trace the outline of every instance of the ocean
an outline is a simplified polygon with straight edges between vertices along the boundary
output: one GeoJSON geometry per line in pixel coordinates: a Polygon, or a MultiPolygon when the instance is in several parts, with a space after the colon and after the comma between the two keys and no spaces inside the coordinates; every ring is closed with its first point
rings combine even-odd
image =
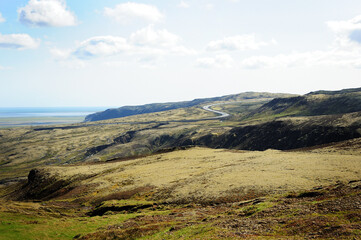
{"type": "Polygon", "coordinates": [[[28,107],[17,107],[15,108],[0,108],[0,127],[31,126],[42,125],[63,124],[67,124],[81,122],[83,121],[86,115],[105,110],[110,107],[38,107],[34,108],[28,107]]]}

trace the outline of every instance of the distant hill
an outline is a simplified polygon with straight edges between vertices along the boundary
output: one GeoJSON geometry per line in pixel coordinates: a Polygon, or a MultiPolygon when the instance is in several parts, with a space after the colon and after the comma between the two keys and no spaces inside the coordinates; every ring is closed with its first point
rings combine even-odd
{"type": "Polygon", "coordinates": [[[129,116],[141,114],[158,112],[165,111],[182,108],[192,107],[204,104],[220,101],[238,101],[250,99],[264,98],[268,98],[270,99],[274,98],[294,96],[290,94],[277,93],[257,92],[247,92],[243,93],[210,98],[196,99],[189,101],[176,102],[160,103],[155,103],[143,105],[135,106],[125,106],[118,108],[114,108],[92,114],[86,116],[85,121],[86,122],[96,121],[129,116]]]}
{"type": "Polygon", "coordinates": [[[334,95],[339,94],[354,93],[361,92],[361,88],[351,88],[349,89],[344,89],[335,91],[331,91],[321,90],[313,92],[308,93],[307,95],[315,95],[319,94],[334,95]]]}
{"type": "Polygon", "coordinates": [[[191,101],[161,103],[157,103],[135,106],[126,106],[109,109],[86,116],[85,122],[104,120],[141,114],[159,112],[190,107],[201,106],[215,102],[230,101],[239,101],[253,99],[269,99],[270,101],[248,114],[242,119],[274,118],[286,116],[313,116],[320,115],[341,114],[361,111],[361,88],[355,88],[353,89],[345,89],[337,91],[323,91],[323,90],[312,92],[302,96],[289,94],[258,92],[247,92],[243,93],[210,98],[195,99],[191,101]]]}
{"type": "Polygon", "coordinates": [[[278,117],[289,116],[313,116],[320,115],[341,114],[361,111],[361,88],[357,88],[353,89],[346,89],[338,91],[320,91],[312,92],[306,95],[288,98],[276,98],[257,109],[248,115],[247,118],[264,118],[268,116],[278,117]]]}

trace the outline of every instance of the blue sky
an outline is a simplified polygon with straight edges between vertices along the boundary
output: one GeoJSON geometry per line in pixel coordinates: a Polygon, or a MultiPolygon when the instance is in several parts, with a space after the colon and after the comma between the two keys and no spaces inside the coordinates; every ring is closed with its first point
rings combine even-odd
{"type": "Polygon", "coordinates": [[[320,89],[335,89],[361,87],[361,1],[317,0],[272,0],[181,0],[157,1],[83,0],[0,0],[0,107],[103,106],[118,106],[171,101],[189,100],[202,97],[210,97],[249,91],[286,92],[301,94],[320,89]]]}

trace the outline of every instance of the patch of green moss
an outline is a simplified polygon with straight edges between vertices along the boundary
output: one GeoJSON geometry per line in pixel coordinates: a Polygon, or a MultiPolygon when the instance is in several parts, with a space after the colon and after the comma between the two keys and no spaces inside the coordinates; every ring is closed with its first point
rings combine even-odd
{"type": "Polygon", "coordinates": [[[0,212],[0,236],[0,240],[17,239],[21,240],[32,239],[71,239],[78,234],[82,235],[90,233],[95,231],[99,228],[107,226],[111,224],[123,222],[131,218],[138,216],[139,214],[135,213],[129,214],[123,214],[89,217],[71,217],[55,218],[43,216],[30,215],[15,213],[8,213],[0,212]]]}
{"type": "Polygon", "coordinates": [[[258,212],[260,212],[264,210],[273,206],[274,206],[274,204],[270,202],[262,202],[255,205],[252,205],[241,208],[240,211],[241,215],[248,216],[250,216],[258,212]]]}

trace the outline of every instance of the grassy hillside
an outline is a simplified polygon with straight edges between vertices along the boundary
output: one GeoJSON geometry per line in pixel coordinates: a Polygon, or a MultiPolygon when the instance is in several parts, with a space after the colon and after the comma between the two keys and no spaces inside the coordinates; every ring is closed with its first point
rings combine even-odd
{"type": "Polygon", "coordinates": [[[354,93],[361,92],[361,88],[351,88],[349,89],[344,89],[336,91],[332,91],[322,90],[311,92],[308,94],[306,95],[319,95],[317,94],[334,95],[341,94],[354,93]]]}
{"type": "Polygon", "coordinates": [[[264,98],[271,99],[277,97],[282,97],[293,96],[290,94],[278,94],[262,92],[261,93],[251,92],[244,93],[211,98],[197,99],[190,101],[177,102],[163,103],[156,103],[137,106],[124,106],[119,108],[109,109],[105,111],[92,114],[86,116],[85,120],[86,122],[93,121],[105,120],[107,119],[118,118],[146,113],[150,113],[166,111],[176,109],[193,107],[221,101],[237,101],[253,99],[260,99],[264,98]]]}
{"type": "Polygon", "coordinates": [[[251,119],[273,118],[287,116],[310,116],[334,114],[341,114],[361,111],[361,88],[355,89],[346,89],[338,91],[319,91],[310,93],[302,96],[287,98],[276,98],[246,116],[246,118],[251,119]]]}
{"type": "MultiPolygon", "coordinates": [[[[272,118],[265,117],[258,120],[246,119],[242,121],[237,117],[251,112],[268,100],[263,98],[256,98],[213,107],[234,114],[229,119],[188,122],[183,121],[188,120],[204,119],[215,116],[214,113],[206,111],[199,107],[185,108],[113,119],[102,121],[69,125],[0,129],[0,183],[5,182],[17,181],[19,177],[25,177],[31,169],[40,165],[61,165],[80,162],[102,162],[120,158],[125,158],[148,155],[161,151],[167,151],[177,147],[200,146],[219,148],[254,150],[277,149],[291,149],[311,146],[350,139],[359,137],[361,133],[361,120],[360,113],[337,115],[279,118],[273,121],[276,115],[272,115],[272,118]],[[236,116],[238,111],[242,112],[236,116]]],[[[289,101],[289,97],[284,100],[289,101]]]]}
{"type": "Polygon", "coordinates": [[[31,127],[7,128],[0,129],[0,180],[9,179],[26,176],[31,169],[40,165],[59,165],[77,162],[92,161],[105,161],[116,157],[148,154],[157,150],[152,148],[151,142],[166,131],[170,134],[176,133],[181,134],[182,131],[190,131],[213,123],[216,121],[210,121],[206,124],[201,122],[197,123],[173,123],[162,126],[156,122],[171,120],[182,120],[213,117],[214,114],[199,108],[186,108],[156,113],[146,114],[117,119],[108,120],[103,122],[94,123],[38,127],[31,127]],[[128,137],[130,132],[133,137],[130,140],[128,137]],[[131,124],[134,122],[138,122],[138,124],[131,124]]]}
{"type": "Polygon", "coordinates": [[[107,211],[103,216],[92,216],[86,215],[90,207],[65,201],[25,202],[0,201],[0,223],[1,239],[91,239],[95,240],[112,239],[235,239],[360,239],[360,212],[357,204],[360,193],[360,181],[353,181],[348,183],[341,183],[319,187],[305,191],[291,193],[280,195],[271,195],[233,203],[208,205],[194,204],[149,204],[149,202],[128,200],[108,202],[113,207],[127,203],[134,207],[120,212],[107,211]],[[142,206],[145,208],[138,209],[134,206],[142,206]]]}
{"type": "Polygon", "coordinates": [[[286,117],[275,120],[257,124],[246,124],[240,127],[236,127],[219,135],[210,134],[202,136],[194,141],[196,145],[206,146],[214,148],[243,149],[244,150],[263,150],[272,149],[287,150],[307,147],[346,140],[361,137],[361,112],[357,112],[340,115],[330,115],[299,117],[286,117]]]}
{"type": "Polygon", "coordinates": [[[325,152],[285,152],[270,150],[264,152],[219,150],[195,147],[189,149],[157,154],[136,159],[93,164],[45,167],[36,168],[29,173],[27,185],[20,190],[12,194],[12,198],[21,200],[28,199],[44,200],[49,199],[77,199],[84,202],[102,201],[100,199],[111,199],[124,194],[144,195],[146,201],[165,201],[169,203],[183,203],[196,202],[201,203],[234,201],[238,198],[247,198],[248,194],[260,196],[272,193],[284,193],[290,191],[306,190],[316,186],[338,181],[349,181],[358,179],[361,168],[360,156],[354,155],[347,155],[329,154],[325,152]]]}
{"type": "Polygon", "coordinates": [[[223,97],[200,105],[99,121],[66,125],[10,128],[0,128],[0,239],[229,239],[358,239],[361,235],[361,178],[361,112],[359,108],[359,89],[334,92],[319,91],[302,96],[272,99],[270,94],[248,93],[223,97]],[[232,113],[230,117],[219,119],[211,119],[216,114],[202,109],[203,105],[221,102],[227,104],[215,105],[212,109],[232,113]]]}
{"type": "Polygon", "coordinates": [[[361,236],[360,185],[360,138],[338,144],[289,152],[275,151],[256,152],[219,150],[196,148],[154,155],[133,160],[93,164],[38,168],[30,173],[27,182],[0,188],[0,195],[5,196],[0,202],[0,239],[177,239],[181,238],[194,239],[308,239],[357,239],[361,236]],[[28,201],[12,201],[11,199],[24,200],[28,201]]]}

